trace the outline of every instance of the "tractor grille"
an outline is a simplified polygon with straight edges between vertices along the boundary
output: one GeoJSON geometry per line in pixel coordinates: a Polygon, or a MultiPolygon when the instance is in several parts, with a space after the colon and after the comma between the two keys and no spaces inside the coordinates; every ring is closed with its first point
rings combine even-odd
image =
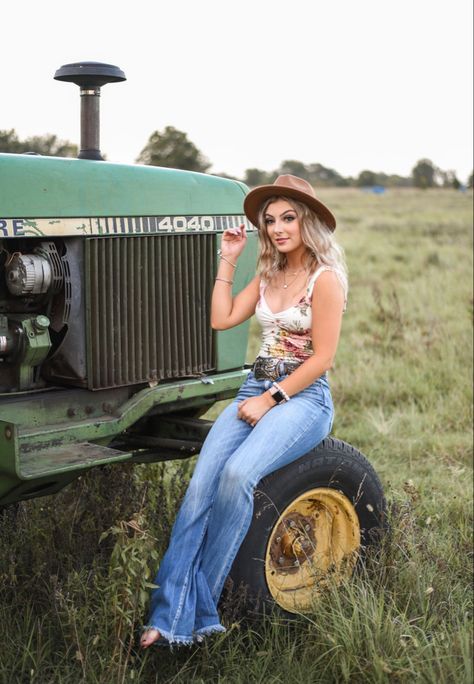
{"type": "Polygon", "coordinates": [[[90,238],[86,240],[85,259],[87,322],[87,385],[92,390],[197,375],[215,368],[213,337],[210,325],[210,301],[215,269],[215,236],[209,234],[187,235],[90,238]]]}

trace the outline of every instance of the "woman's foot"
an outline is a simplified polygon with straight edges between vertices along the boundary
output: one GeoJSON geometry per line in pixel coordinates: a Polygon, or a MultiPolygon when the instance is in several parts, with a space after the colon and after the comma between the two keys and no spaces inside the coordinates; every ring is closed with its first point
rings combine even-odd
{"type": "Polygon", "coordinates": [[[161,635],[157,629],[150,628],[150,629],[145,630],[141,637],[140,642],[140,646],[143,648],[147,648],[160,639],[161,635]]]}

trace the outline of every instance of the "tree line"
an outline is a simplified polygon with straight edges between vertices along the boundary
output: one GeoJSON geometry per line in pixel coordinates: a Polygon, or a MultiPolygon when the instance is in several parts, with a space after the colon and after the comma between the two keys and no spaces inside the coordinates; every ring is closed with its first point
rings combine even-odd
{"type": "MultiPolygon", "coordinates": [[[[284,160],[277,169],[268,171],[257,168],[247,168],[242,179],[250,187],[270,183],[280,174],[290,174],[298,176],[319,187],[415,187],[420,188],[445,187],[459,189],[463,185],[453,170],[442,170],[429,159],[420,159],[414,166],[409,177],[364,169],[356,176],[345,177],[335,170],[318,163],[305,164],[296,160],[284,160]]],[[[188,137],[186,133],[168,125],[162,132],[155,130],[136,159],[137,163],[195,171],[205,173],[211,168],[211,163],[188,137]]],[[[75,157],[78,151],[77,145],[51,134],[35,136],[20,140],[15,130],[0,130],[0,152],[38,154],[52,156],[75,157]]],[[[473,172],[465,184],[472,189],[474,183],[473,172]]],[[[234,178],[223,172],[216,175],[234,178]]]]}
{"type": "MultiPolygon", "coordinates": [[[[291,174],[304,178],[312,184],[321,187],[406,187],[415,187],[425,189],[435,187],[449,187],[457,189],[461,188],[462,184],[452,170],[444,171],[438,167],[429,159],[421,159],[414,166],[409,177],[364,169],[356,176],[344,177],[335,170],[324,166],[319,163],[305,164],[296,160],[284,160],[277,170],[269,172],[254,168],[246,170],[244,181],[249,186],[271,183],[278,174],[291,174]]],[[[473,186],[473,173],[468,181],[469,188],[473,186]]]]}

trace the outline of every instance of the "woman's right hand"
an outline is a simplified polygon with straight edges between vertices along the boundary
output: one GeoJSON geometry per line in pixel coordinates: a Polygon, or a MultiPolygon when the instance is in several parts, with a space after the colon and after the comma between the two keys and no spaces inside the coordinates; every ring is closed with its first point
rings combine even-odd
{"type": "Polygon", "coordinates": [[[237,259],[244,249],[247,241],[246,229],[244,224],[242,224],[237,228],[233,228],[225,230],[222,236],[221,247],[222,256],[229,258],[237,259]]]}

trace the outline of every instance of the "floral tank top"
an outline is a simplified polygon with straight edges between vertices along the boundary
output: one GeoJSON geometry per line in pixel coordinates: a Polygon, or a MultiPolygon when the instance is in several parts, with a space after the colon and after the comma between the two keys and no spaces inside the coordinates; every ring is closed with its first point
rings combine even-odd
{"type": "Polygon", "coordinates": [[[303,362],[313,354],[313,350],[311,334],[312,319],[311,298],[315,282],[321,273],[333,269],[323,266],[318,268],[309,280],[305,293],[296,304],[280,312],[273,313],[266,302],[265,295],[267,284],[262,279],[260,286],[260,295],[256,308],[255,315],[262,329],[262,336],[261,345],[258,356],[263,357],[275,357],[285,362],[303,362]]]}

